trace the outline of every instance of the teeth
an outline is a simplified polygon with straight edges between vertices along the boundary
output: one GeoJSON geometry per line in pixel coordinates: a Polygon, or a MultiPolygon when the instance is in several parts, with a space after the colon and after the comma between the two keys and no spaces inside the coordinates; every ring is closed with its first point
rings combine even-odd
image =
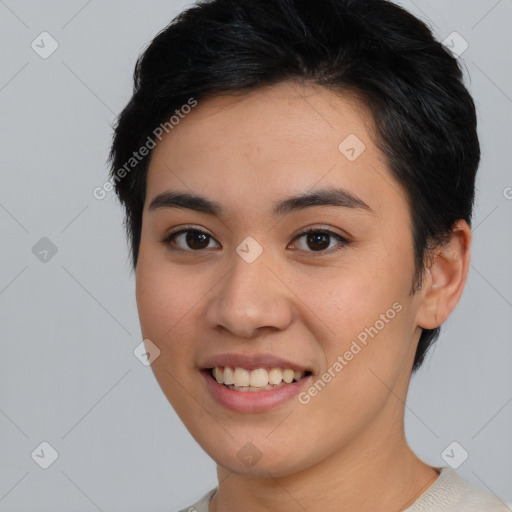
{"type": "Polygon", "coordinates": [[[268,374],[267,370],[263,369],[255,369],[250,372],[250,376],[249,385],[252,387],[265,387],[268,383],[268,374]]]}
{"type": "Polygon", "coordinates": [[[214,378],[218,381],[216,382],[222,383],[224,382],[223,377],[223,373],[219,367],[215,367],[213,371],[214,371],[214,378]]]}
{"type": "Polygon", "coordinates": [[[238,368],[235,368],[233,379],[234,379],[234,384],[236,387],[249,386],[250,378],[250,373],[248,370],[241,368],[236,367],[238,368]]]}
{"type": "Polygon", "coordinates": [[[299,371],[295,371],[292,369],[271,368],[269,369],[261,368],[250,370],[238,367],[235,368],[218,366],[213,369],[213,376],[218,383],[223,384],[232,389],[239,389],[244,391],[270,389],[300,380],[304,376],[305,372],[299,371]]]}
{"type": "Polygon", "coordinates": [[[283,379],[286,383],[290,383],[293,381],[294,377],[294,370],[290,369],[285,369],[283,373],[283,379]]]}
{"type": "Polygon", "coordinates": [[[280,383],[282,381],[283,373],[281,369],[277,368],[272,368],[268,374],[268,383],[272,385],[276,385],[280,383]]]}
{"type": "Polygon", "coordinates": [[[224,368],[224,373],[220,367],[217,367],[215,368],[219,370],[219,375],[221,375],[221,379],[224,381],[217,379],[218,383],[223,383],[227,385],[233,385],[234,383],[233,374],[233,370],[229,367],[224,368]]]}

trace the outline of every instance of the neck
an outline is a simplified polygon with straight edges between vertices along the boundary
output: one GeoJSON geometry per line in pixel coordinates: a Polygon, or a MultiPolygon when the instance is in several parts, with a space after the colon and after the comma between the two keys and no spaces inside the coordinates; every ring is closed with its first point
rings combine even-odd
{"type": "Polygon", "coordinates": [[[406,442],[402,422],[398,428],[393,429],[384,419],[360,434],[346,446],[303,470],[278,478],[272,476],[262,477],[235,474],[222,467],[217,467],[219,486],[210,504],[210,512],[235,512],[241,510],[261,511],[276,510],[319,512],[346,512],[350,511],[367,512],[378,510],[382,512],[395,512],[407,508],[438,479],[438,471],[422,462],[411,450],[406,442]]]}

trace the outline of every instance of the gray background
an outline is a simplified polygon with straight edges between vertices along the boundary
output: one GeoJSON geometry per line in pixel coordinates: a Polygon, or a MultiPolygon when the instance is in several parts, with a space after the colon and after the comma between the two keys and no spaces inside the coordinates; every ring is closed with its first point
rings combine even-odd
{"type": "MultiPolygon", "coordinates": [[[[0,511],[174,511],[189,505],[216,484],[215,465],[185,430],[158,386],[149,367],[143,366],[132,353],[141,340],[121,210],[111,192],[103,201],[93,198],[92,190],[107,180],[106,158],[111,138],[111,124],[131,95],[133,65],[140,51],[186,4],[181,1],[68,1],[0,0],[0,86],[1,152],[0,223],[1,227],[0,276],[1,351],[0,364],[0,511]],[[42,469],[30,455],[45,440],[60,455],[48,469],[42,469]],[[30,45],[45,30],[60,46],[45,60],[30,45]],[[43,253],[46,236],[58,250],[43,253]]],[[[511,157],[512,79],[510,68],[512,0],[403,1],[402,4],[428,22],[442,41],[455,30],[470,44],[462,56],[478,109],[483,158],[478,177],[471,270],[463,298],[443,329],[442,336],[421,372],[413,378],[406,410],[406,433],[412,448],[429,464],[445,466],[441,453],[455,440],[470,454],[457,472],[476,486],[490,490],[512,503],[512,343],[512,273],[510,268],[512,211],[511,157]]]]}

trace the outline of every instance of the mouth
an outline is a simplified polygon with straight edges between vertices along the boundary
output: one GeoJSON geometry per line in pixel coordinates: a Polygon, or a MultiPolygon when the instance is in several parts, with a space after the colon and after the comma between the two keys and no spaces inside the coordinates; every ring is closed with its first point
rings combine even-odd
{"type": "Polygon", "coordinates": [[[218,366],[203,370],[209,377],[228,389],[241,392],[261,392],[281,388],[300,381],[312,375],[312,372],[308,370],[303,371],[295,370],[291,368],[281,368],[273,367],[250,369],[240,367],[218,366]]]}

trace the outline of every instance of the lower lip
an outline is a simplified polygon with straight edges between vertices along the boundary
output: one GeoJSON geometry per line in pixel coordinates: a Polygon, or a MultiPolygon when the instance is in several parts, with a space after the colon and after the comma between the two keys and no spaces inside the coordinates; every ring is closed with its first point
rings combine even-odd
{"type": "Polygon", "coordinates": [[[211,375],[210,370],[203,370],[201,373],[206,383],[207,388],[214,399],[223,406],[233,411],[245,413],[250,413],[265,412],[286,402],[298,394],[301,390],[310,380],[312,375],[304,377],[298,381],[273,389],[261,391],[238,391],[230,389],[224,385],[217,382],[211,375]]]}

